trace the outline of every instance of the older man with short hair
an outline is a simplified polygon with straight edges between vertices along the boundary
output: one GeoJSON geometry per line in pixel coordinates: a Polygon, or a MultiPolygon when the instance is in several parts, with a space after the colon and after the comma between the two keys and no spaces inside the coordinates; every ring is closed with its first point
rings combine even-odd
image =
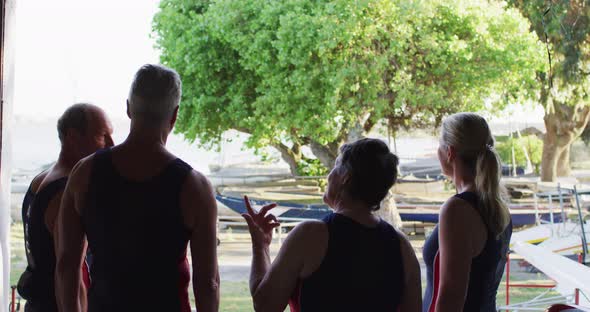
{"type": "MultiPolygon", "coordinates": [[[[55,292],[54,275],[56,263],[54,245],[56,234],[55,224],[59,209],[63,192],[72,169],[79,160],[93,153],[99,149],[112,146],[113,142],[111,136],[113,130],[111,124],[103,110],[96,106],[84,103],[79,103],[68,108],[59,119],[57,125],[58,134],[61,144],[60,154],[55,164],[49,169],[43,172],[33,179],[24,199],[22,212],[25,236],[25,242],[28,265],[21,277],[18,284],[18,291],[27,301],[25,308],[26,312],[57,311],[55,292]]],[[[87,275],[87,270],[83,269],[82,273],[87,275]]]]}

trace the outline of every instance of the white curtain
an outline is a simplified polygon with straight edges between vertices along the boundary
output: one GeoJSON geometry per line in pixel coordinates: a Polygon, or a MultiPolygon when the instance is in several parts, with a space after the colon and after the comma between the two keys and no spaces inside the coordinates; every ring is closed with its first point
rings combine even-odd
{"type": "Polygon", "coordinates": [[[2,281],[0,285],[0,312],[8,311],[8,307],[10,298],[10,252],[9,244],[10,220],[11,167],[12,160],[11,149],[11,140],[10,125],[12,114],[12,108],[14,96],[15,54],[15,47],[16,4],[16,0],[1,0],[4,4],[4,16],[0,16],[0,18],[4,24],[3,48],[2,59],[3,68],[2,81],[2,119],[1,123],[2,127],[2,143],[0,157],[0,250],[1,271],[2,281]]]}

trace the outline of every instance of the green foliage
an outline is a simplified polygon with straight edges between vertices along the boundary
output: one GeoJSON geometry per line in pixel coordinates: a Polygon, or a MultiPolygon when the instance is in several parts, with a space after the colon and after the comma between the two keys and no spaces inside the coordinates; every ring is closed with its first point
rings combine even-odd
{"type": "Polygon", "coordinates": [[[236,0],[162,0],[159,11],[154,18],[153,27],[163,63],[177,70],[183,79],[183,99],[176,129],[190,139],[208,145],[218,143],[224,130],[234,129],[251,134],[246,145],[256,148],[282,143],[306,145],[313,141],[325,146],[337,146],[345,140],[350,129],[361,123],[366,132],[381,119],[389,119],[393,128],[426,126],[440,121],[443,115],[459,111],[474,111],[490,108],[483,105],[486,98],[496,98],[494,109],[498,109],[508,102],[529,97],[539,89],[535,73],[544,70],[543,46],[529,30],[529,23],[514,9],[507,9],[499,2],[483,0],[474,1],[336,0],[331,1],[291,0],[278,1],[236,0]]]}
{"type": "MultiPolygon", "coordinates": [[[[508,4],[519,9],[525,17],[530,20],[532,28],[538,36],[541,42],[547,42],[547,49],[551,55],[552,67],[551,71],[547,70],[539,73],[538,78],[546,90],[546,94],[541,96],[541,103],[548,106],[549,110],[553,110],[554,101],[568,105],[590,105],[590,46],[590,2],[586,0],[556,1],[532,0],[523,1],[519,0],[508,0],[508,4]],[[549,87],[553,84],[553,88],[549,87]]],[[[549,62],[547,54],[545,62],[549,62]]]]}
{"type": "Polygon", "coordinates": [[[303,158],[298,164],[297,170],[300,175],[309,176],[326,176],[329,172],[327,168],[317,159],[303,158]]]}
{"type": "Polygon", "coordinates": [[[512,164],[512,153],[514,152],[515,161],[517,166],[526,166],[527,162],[525,154],[525,149],[528,154],[533,166],[538,169],[539,165],[541,164],[543,147],[543,141],[534,135],[529,135],[519,138],[507,138],[501,142],[497,142],[496,147],[497,150],[503,163],[508,164],[512,164]]]}
{"type": "Polygon", "coordinates": [[[518,8],[530,21],[534,30],[543,42],[548,41],[550,51],[553,56],[553,74],[557,80],[556,82],[562,85],[583,83],[588,85],[588,68],[590,60],[590,6],[587,0],[554,1],[536,0],[509,0],[508,4],[518,8]]]}

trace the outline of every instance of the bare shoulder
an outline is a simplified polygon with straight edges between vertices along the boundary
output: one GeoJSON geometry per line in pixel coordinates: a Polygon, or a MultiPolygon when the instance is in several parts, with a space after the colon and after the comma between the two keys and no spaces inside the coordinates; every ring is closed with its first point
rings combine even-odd
{"type": "Polygon", "coordinates": [[[33,193],[37,193],[43,181],[47,176],[49,174],[49,170],[45,170],[36,176],[31,182],[30,186],[31,190],[33,193]]]}
{"type": "Polygon", "coordinates": [[[208,224],[217,217],[217,205],[212,185],[206,177],[200,172],[195,170],[191,170],[182,185],[180,198],[181,202],[181,208],[185,222],[185,226],[190,229],[194,229],[198,227],[199,224],[208,224]]]}
{"type": "Polygon", "coordinates": [[[93,154],[82,159],[73,167],[68,180],[68,184],[67,188],[71,190],[72,189],[77,189],[85,188],[87,184],[92,170],[92,166],[94,158],[93,154]]]}
{"type": "Polygon", "coordinates": [[[308,220],[310,221],[305,221],[296,226],[291,232],[290,235],[300,237],[320,237],[317,235],[323,235],[328,233],[327,227],[325,223],[319,220],[308,220]]]}
{"type": "Polygon", "coordinates": [[[302,223],[297,226],[290,232],[281,249],[288,249],[288,254],[292,256],[291,260],[296,259],[301,262],[302,268],[299,274],[299,278],[306,278],[318,269],[322,262],[326,252],[329,238],[328,228],[324,222],[317,220],[310,220],[302,223]]]}
{"type": "Polygon", "coordinates": [[[193,199],[197,198],[202,200],[202,199],[214,197],[214,192],[213,187],[207,177],[200,172],[196,170],[192,169],[189,173],[185,180],[183,184],[183,197],[187,199],[193,199]]]}
{"type": "Polygon", "coordinates": [[[440,212],[440,223],[460,224],[470,223],[478,220],[479,216],[476,211],[471,205],[470,203],[462,199],[453,196],[446,201],[442,206],[440,212]]]}
{"type": "Polygon", "coordinates": [[[400,240],[400,246],[403,252],[405,253],[410,252],[414,253],[414,250],[407,235],[400,230],[396,228],[395,230],[397,233],[400,240]]]}
{"type": "Polygon", "coordinates": [[[80,160],[72,169],[72,175],[81,175],[89,173],[92,168],[92,164],[94,160],[94,155],[91,155],[81,159],[80,160]]]}
{"type": "Polygon", "coordinates": [[[305,221],[299,224],[290,231],[285,242],[286,245],[302,247],[308,249],[314,246],[319,246],[327,244],[328,238],[329,236],[328,229],[325,223],[319,220],[312,220],[308,221],[305,221]]]}
{"type": "Polygon", "coordinates": [[[191,186],[203,189],[201,188],[212,188],[211,184],[209,180],[205,175],[200,172],[196,170],[192,169],[189,174],[188,176],[187,183],[193,185],[191,186]]]}

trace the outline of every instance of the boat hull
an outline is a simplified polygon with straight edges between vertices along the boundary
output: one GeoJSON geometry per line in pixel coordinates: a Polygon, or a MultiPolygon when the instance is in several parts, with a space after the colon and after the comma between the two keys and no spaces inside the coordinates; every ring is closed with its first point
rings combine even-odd
{"type": "MultiPolygon", "coordinates": [[[[333,211],[327,205],[319,204],[315,204],[279,203],[276,215],[279,219],[321,219],[333,211]]],[[[438,223],[439,215],[438,208],[434,209],[413,208],[398,208],[402,221],[411,222],[438,223]]],[[[533,210],[515,209],[511,211],[513,226],[518,227],[536,224],[536,215],[533,210]]],[[[217,195],[216,199],[221,203],[237,213],[242,214],[246,212],[246,208],[243,199],[239,198],[221,195],[217,195]]],[[[270,201],[250,199],[254,207],[260,207],[271,203],[270,201]]],[[[546,212],[539,212],[540,220],[550,221],[550,213],[546,212]]],[[[553,213],[554,222],[561,222],[561,215],[558,213],[553,213]]]]}

